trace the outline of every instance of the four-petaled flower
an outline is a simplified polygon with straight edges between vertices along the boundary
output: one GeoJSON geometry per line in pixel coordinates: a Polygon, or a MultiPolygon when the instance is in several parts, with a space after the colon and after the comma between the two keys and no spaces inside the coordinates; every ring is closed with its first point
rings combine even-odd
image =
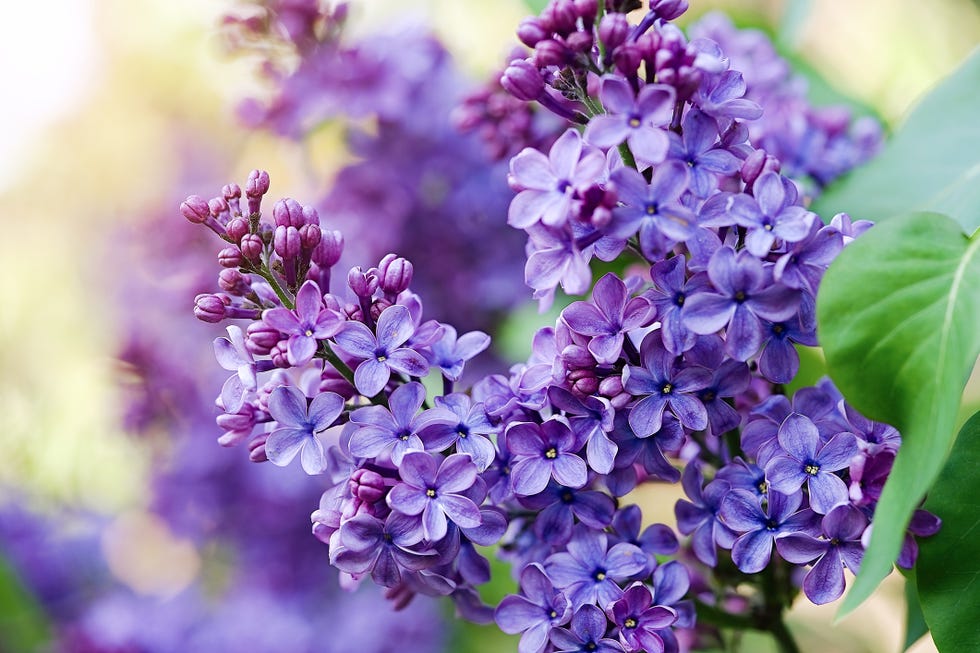
{"type": "Polygon", "coordinates": [[[294,386],[280,386],[271,393],[268,402],[269,413],[280,427],[272,431],[265,444],[266,455],[270,461],[279,466],[286,466],[300,451],[303,469],[310,475],[322,473],[327,465],[322,444],[315,435],[330,427],[343,411],[344,400],[340,395],[330,392],[319,393],[307,407],[307,397],[294,386]]]}
{"type": "Polygon", "coordinates": [[[480,510],[472,500],[461,494],[472,487],[477,477],[477,468],[466,454],[454,454],[444,458],[440,464],[431,454],[424,452],[410,452],[405,454],[399,466],[399,473],[403,481],[392,488],[387,497],[387,502],[392,509],[410,516],[421,516],[423,537],[430,542],[437,542],[446,536],[449,519],[462,528],[475,528],[481,524],[480,510]]]}
{"type": "Polygon", "coordinates": [[[323,297],[319,287],[314,281],[307,281],[300,287],[295,299],[295,309],[277,308],[269,309],[263,312],[262,319],[267,325],[290,337],[287,342],[287,357],[290,365],[300,367],[312,360],[317,348],[317,341],[333,337],[345,324],[343,318],[337,313],[323,306],[323,297]]]}
{"type": "Polygon", "coordinates": [[[415,333],[415,324],[408,309],[404,306],[395,304],[385,309],[378,318],[376,329],[377,337],[363,322],[349,321],[336,336],[335,341],[340,348],[356,358],[363,359],[354,372],[354,383],[359,393],[371,398],[379,393],[387,384],[393,371],[416,377],[424,376],[430,368],[424,357],[415,350],[401,346],[415,333]]]}
{"type": "Polygon", "coordinates": [[[675,94],[673,87],[661,84],[647,84],[635,95],[627,80],[614,76],[607,76],[602,79],[600,99],[608,113],[595,116],[586,127],[585,136],[586,141],[604,149],[618,146],[625,141],[638,161],[648,164],[655,164],[664,161],[669,147],[667,133],[663,128],[670,120],[674,108],[675,94]]]}

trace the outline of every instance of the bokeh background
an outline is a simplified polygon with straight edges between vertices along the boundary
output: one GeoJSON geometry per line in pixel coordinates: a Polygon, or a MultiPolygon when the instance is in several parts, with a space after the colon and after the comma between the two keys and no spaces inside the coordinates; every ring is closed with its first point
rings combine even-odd
{"type": "MultiPolygon", "coordinates": [[[[273,176],[272,196],[319,197],[348,157],[337,130],[327,125],[302,144],[246,128],[236,116],[239,101],[269,92],[257,74],[257,58],[232,54],[220,34],[221,16],[236,7],[231,0],[58,0],[52,3],[5,2],[0,43],[6,90],[0,117],[0,381],[0,651],[44,651],[63,633],[43,614],[52,599],[29,591],[46,572],[63,572],[48,588],[56,600],[74,587],[74,608],[123,594],[140,609],[115,606],[99,613],[100,625],[123,638],[136,613],[165,614],[181,625],[197,619],[241,619],[262,606],[235,607],[234,616],[204,605],[203,596],[228,604],[235,566],[214,542],[224,536],[308,538],[310,549],[294,559],[313,569],[326,565],[326,550],[307,535],[319,492],[301,479],[243,463],[244,451],[220,449],[207,414],[167,422],[191,401],[179,393],[207,382],[212,332],[189,317],[195,285],[217,245],[185,238],[176,206],[189,193],[211,196],[227,181],[243,182],[250,168],[262,167],[273,176]],[[159,377],[178,384],[152,396],[169,398],[170,406],[133,408],[133,398],[146,390],[140,361],[169,359],[159,377]],[[261,509],[292,512],[294,525],[242,528],[261,509]],[[209,496],[181,496],[161,507],[158,484],[208,488],[209,496]],[[256,487],[267,488],[245,508],[233,506],[256,487]],[[25,549],[33,553],[34,572],[22,570],[25,549]],[[161,346],[161,334],[172,334],[172,344],[161,346]]],[[[721,7],[739,23],[771,30],[781,48],[827,83],[811,83],[816,103],[847,97],[853,106],[894,127],[919,95],[949,72],[980,42],[980,9],[970,0],[753,1],[715,2],[692,0],[692,16],[721,7]]],[[[497,68],[513,44],[512,29],[528,11],[520,0],[353,0],[352,32],[359,35],[406,20],[431,25],[468,76],[477,81],[497,68]]],[[[829,650],[891,653],[902,646],[904,609],[901,578],[893,575],[872,601],[830,629],[836,606],[796,605],[790,623],[806,651],[829,650]]],[[[455,631],[435,621],[432,650],[510,651],[514,642],[487,629],[455,631]]],[[[303,628],[323,628],[307,639],[329,641],[330,620],[349,613],[322,605],[359,606],[362,599],[323,587],[303,628]]],[[[521,357],[522,339],[541,319],[532,308],[513,312],[499,358],[521,357]]],[[[650,521],[672,521],[672,501],[654,492],[641,495],[650,521]]],[[[314,577],[284,572],[278,583],[329,583],[326,571],[314,577]]],[[[289,641],[288,618],[282,616],[276,642],[289,641]]],[[[744,650],[767,650],[762,639],[747,641],[744,650]]],[[[225,651],[222,644],[204,642],[199,650],[225,651]]],[[[437,605],[425,618],[436,619],[449,608],[437,605]]],[[[913,650],[934,650],[927,636],[913,650]]],[[[264,552],[255,565],[285,552],[264,552]]]]}

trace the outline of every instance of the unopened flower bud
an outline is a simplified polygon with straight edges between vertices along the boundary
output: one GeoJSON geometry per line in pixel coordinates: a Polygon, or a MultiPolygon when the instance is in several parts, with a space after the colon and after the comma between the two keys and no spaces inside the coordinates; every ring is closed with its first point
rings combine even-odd
{"type": "Polygon", "coordinates": [[[378,473],[371,470],[361,468],[354,471],[349,480],[349,487],[352,495],[367,503],[375,503],[379,501],[384,497],[386,488],[385,483],[385,479],[378,473]]]}
{"type": "Polygon", "coordinates": [[[226,433],[219,437],[218,441],[221,446],[232,446],[242,441],[250,435],[255,425],[255,419],[252,410],[246,405],[237,413],[232,414],[230,413],[221,414],[216,417],[216,425],[226,433]]]}
{"type": "Polygon", "coordinates": [[[245,344],[247,349],[255,355],[262,356],[268,355],[272,348],[280,341],[281,337],[279,331],[268,325],[263,322],[253,322],[247,327],[245,344]]]}
{"type": "Polygon", "coordinates": [[[205,322],[214,323],[220,322],[225,317],[227,305],[230,303],[230,299],[224,302],[222,296],[211,294],[199,294],[195,299],[194,313],[197,318],[205,322]]]}
{"type": "Polygon", "coordinates": [[[600,382],[598,390],[599,394],[605,397],[610,398],[614,397],[623,392],[622,378],[619,376],[611,376],[604,379],[600,382]]]}
{"type": "Polygon", "coordinates": [[[241,189],[236,183],[231,183],[223,186],[222,191],[222,196],[228,201],[242,197],[241,196],[241,189]]]}
{"type": "Polygon", "coordinates": [[[249,233],[249,226],[247,220],[241,217],[236,217],[229,221],[225,228],[226,232],[233,243],[240,243],[242,238],[249,233]]]}
{"type": "Polygon", "coordinates": [[[554,31],[563,35],[567,34],[575,30],[578,17],[578,13],[573,0],[553,0],[546,11],[549,15],[552,25],[554,31]]]}
{"type": "Polygon", "coordinates": [[[567,367],[571,369],[576,368],[593,368],[597,363],[587,348],[579,345],[569,345],[562,350],[561,357],[567,367]]]}
{"type": "Polygon", "coordinates": [[[546,39],[535,45],[533,58],[535,63],[538,67],[555,66],[561,66],[568,62],[571,54],[566,46],[562,43],[554,39],[546,39]]]}
{"type": "Polygon", "coordinates": [[[380,287],[388,295],[395,296],[408,288],[411,282],[414,270],[411,262],[394,254],[387,254],[381,261],[378,266],[380,287]]]}
{"type": "Polygon", "coordinates": [[[521,21],[517,29],[517,35],[520,41],[527,46],[532,48],[540,41],[550,36],[544,29],[539,19],[535,17],[528,17],[521,21]]]}
{"type": "Polygon", "coordinates": [[[571,382],[573,392],[581,396],[586,396],[591,395],[597,391],[599,386],[599,382],[593,370],[585,369],[577,369],[569,373],[567,379],[570,384],[571,382]]]}
{"type": "Polygon", "coordinates": [[[633,43],[627,42],[616,48],[613,53],[613,58],[617,71],[628,78],[635,77],[642,61],[642,51],[633,43]]]}
{"type": "Polygon", "coordinates": [[[258,263],[261,259],[261,256],[264,248],[262,240],[260,236],[256,234],[246,234],[241,240],[241,252],[244,258],[254,263],[258,263]]]}
{"type": "Polygon", "coordinates": [[[688,8],[688,4],[687,0],[650,0],[650,12],[656,15],[656,17],[665,21],[671,21],[683,14],[688,8]]]}
{"type": "Polygon", "coordinates": [[[306,223],[299,230],[300,239],[302,250],[306,252],[312,252],[320,242],[322,234],[318,224],[306,223]]]}
{"type": "Polygon", "coordinates": [[[242,262],[242,255],[241,250],[237,247],[228,247],[221,250],[218,254],[218,261],[221,266],[225,268],[238,268],[242,262]]]}
{"type": "Polygon", "coordinates": [[[207,221],[210,216],[210,211],[207,202],[201,197],[197,195],[192,195],[187,197],[185,201],[180,204],[180,211],[183,216],[192,223],[201,224],[207,221]]]}
{"type": "Polygon", "coordinates": [[[570,51],[574,53],[583,53],[587,52],[592,48],[593,42],[593,37],[591,32],[576,31],[568,35],[565,40],[565,44],[570,51]]]}
{"type": "Polygon", "coordinates": [[[752,186],[757,179],[764,173],[770,171],[779,172],[779,161],[761,149],[757,149],[750,154],[743,163],[741,170],[741,175],[743,180],[748,186],[752,186]]]}
{"type": "Polygon", "coordinates": [[[617,13],[608,13],[600,20],[598,31],[600,39],[607,49],[611,51],[624,43],[629,35],[630,29],[629,22],[625,15],[617,13]]]}
{"type": "Polygon", "coordinates": [[[268,461],[266,450],[266,442],[268,438],[268,433],[263,433],[250,440],[248,444],[249,452],[249,458],[251,462],[259,463],[268,461]]]}
{"type": "Polygon", "coordinates": [[[598,12],[598,4],[597,0],[574,0],[574,2],[577,14],[587,23],[591,23],[595,18],[598,12]]]}
{"type": "Polygon", "coordinates": [[[209,213],[223,224],[226,224],[230,217],[228,202],[222,197],[215,197],[208,201],[209,213]]]}
{"type": "Polygon", "coordinates": [[[340,231],[332,230],[321,230],[321,237],[319,242],[312,254],[312,259],[318,266],[329,268],[336,264],[339,260],[342,254],[344,247],[344,238],[340,231]]]}
{"type": "Polygon", "coordinates": [[[348,272],[348,284],[357,297],[366,298],[371,298],[379,285],[379,281],[376,275],[368,271],[367,273],[363,272],[360,266],[355,266],[348,272]]]}
{"type": "Polygon", "coordinates": [[[249,174],[245,187],[245,194],[248,200],[249,214],[251,215],[259,213],[262,197],[268,192],[270,185],[270,179],[267,172],[259,170],[252,170],[249,174]]]}
{"type": "Polygon", "coordinates": [[[273,208],[273,217],[274,221],[277,226],[292,226],[297,228],[304,225],[303,210],[300,204],[296,200],[289,198],[278,200],[273,208]]]}
{"type": "Polygon", "coordinates": [[[380,298],[373,301],[370,308],[370,314],[373,320],[377,321],[383,311],[392,305],[393,303],[383,298],[380,298]]]}
{"type": "Polygon", "coordinates": [[[283,226],[281,225],[276,227],[273,240],[273,248],[276,253],[284,259],[293,259],[299,256],[302,250],[302,244],[299,230],[293,226],[283,226]]]}
{"type": "Polygon", "coordinates": [[[533,101],[538,99],[544,91],[544,80],[538,69],[527,60],[519,59],[511,62],[500,79],[501,86],[517,99],[524,101],[533,101]]]}
{"type": "Polygon", "coordinates": [[[302,216],[303,224],[319,226],[320,222],[319,214],[315,208],[311,206],[304,206],[302,209],[302,216]]]}
{"type": "Polygon", "coordinates": [[[251,282],[249,278],[244,275],[238,270],[229,268],[221,270],[218,276],[219,287],[227,293],[238,296],[243,296],[247,294],[251,291],[251,282]]]}
{"type": "Polygon", "coordinates": [[[287,350],[287,345],[286,341],[281,341],[271,348],[269,355],[274,365],[279,368],[287,369],[291,366],[288,359],[287,350]]]}

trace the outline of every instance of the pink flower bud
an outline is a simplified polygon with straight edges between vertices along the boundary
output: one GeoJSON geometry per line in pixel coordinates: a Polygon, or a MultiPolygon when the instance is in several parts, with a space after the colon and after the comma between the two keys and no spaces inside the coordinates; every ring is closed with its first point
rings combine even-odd
{"type": "Polygon", "coordinates": [[[185,201],[180,204],[180,211],[183,216],[192,223],[201,224],[205,222],[210,217],[210,213],[208,205],[204,199],[197,195],[192,195],[187,197],[185,201]]]}
{"type": "Polygon", "coordinates": [[[297,228],[304,225],[303,210],[300,204],[296,200],[289,198],[278,200],[273,208],[273,217],[274,221],[277,226],[292,226],[297,228]]]}
{"type": "Polygon", "coordinates": [[[524,101],[535,101],[544,91],[544,80],[538,69],[532,64],[525,60],[519,59],[511,62],[500,79],[501,86],[517,99],[524,101]]]}
{"type": "Polygon", "coordinates": [[[230,294],[238,296],[243,296],[247,294],[251,291],[251,282],[249,278],[244,275],[238,270],[229,267],[220,271],[218,278],[220,288],[230,294]]]}
{"type": "Polygon", "coordinates": [[[376,274],[372,274],[370,270],[366,273],[357,265],[348,272],[348,284],[357,297],[366,298],[371,298],[379,285],[379,280],[376,274]]]}
{"type": "Polygon", "coordinates": [[[534,17],[528,17],[521,21],[517,29],[517,35],[520,41],[527,46],[533,48],[539,41],[543,40],[550,35],[545,31],[539,19],[534,17]]]}
{"type": "Polygon", "coordinates": [[[302,245],[299,230],[294,226],[283,226],[281,225],[276,227],[273,240],[273,247],[275,252],[284,259],[293,259],[299,256],[302,250],[302,245]]]}
{"type": "Polygon", "coordinates": [[[279,331],[269,326],[262,322],[253,322],[246,328],[246,348],[255,355],[262,356],[268,355],[273,347],[280,341],[281,337],[279,331]]]}
{"type": "Polygon", "coordinates": [[[226,311],[226,307],[230,302],[230,298],[224,301],[222,296],[211,294],[200,294],[195,299],[194,313],[197,318],[205,322],[214,323],[220,322],[225,317],[226,311]]]}
{"type": "Polygon", "coordinates": [[[225,228],[226,232],[234,243],[239,243],[244,236],[249,233],[249,226],[247,220],[241,217],[236,217],[229,221],[225,228]]]}
{"type": "Polygon", "coordinates": [[[218,261],[221,266],[225,268],[238,268],[242,262],[242,251],[237,247],[228,247],[221,250],[218,254],[218,261]]]}
{"type": "Polygon", "coordinates": [[[318,224],[306,223],[299,230],[301,246],[304,252],[311,252],[316,248],[320,241],[322,236],[321,230],[318,224]]]}
{"type": "Polygon", "coordinates": [[[379,282],[382,289],[386,294],[394,296],[407,289],[411,282],[413,275],[413,266],[411,262],[394,254],[387,254],[379,264],[379,282]]]}
{"type": "Polygon", "coordinates": [[[342,254],[344,247],[344,238],[340,231],[332,230],[321,230],[321,237],[319,242],[312,254],[312,259],[318,266],[329,268],[336,264],[339,260],[342,254]]]}

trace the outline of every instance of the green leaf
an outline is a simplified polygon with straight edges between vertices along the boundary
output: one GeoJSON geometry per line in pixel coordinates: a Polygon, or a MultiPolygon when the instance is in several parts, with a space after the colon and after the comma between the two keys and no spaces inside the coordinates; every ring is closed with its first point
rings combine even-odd
{"type": "Polygon", "coordinates": [[[943,524],[938,534],[921,541],[919,558],[916,567],[916,576],[923,611],[938,649],[943,652],[980,651],[980,629],[976,624],[977,608],[980,604],[980,552],[977,545],[980,532],[980,425],[980,413],[976,413],[959,432],[953,452],[941,476],[941,480],[930,494],[925,507],[942,518],[943,524]]]}
{"type": "Polygon", "coordinates": [[[894,425],[902,433],[903,442],[875,513],[871,540],[859,574],[839,611],[842,617],[866,599],[889,572],[898,555],[910,516],[938,475],[953,440],[961,394],[980,349],[980,233],[969,239],[952,219],[938,214],[914,213],[883,222],[849,245],[831,266],[822,283],[817,302],[818,328],[830,376],[851,404],[867,417],[894,425]]]}
{"type": "Polygon", "coordinates": [[[532,13],[538,16],[548,3],[549,0],[524,0],[524,3],[532,13]]]}
{"type": "Polygon", "coordinates": [[[45,650],[45,646],[51,638],[47,621],[41,608],[33,597],[22,584],[17,575],[6,560],[0,555],[0,651],[36,651],[45,650]]]}
{"type": "Polygon", "coordinates": [[[980,103],[980,48],[953,73],[921,100],[879,156],[830,187],[811,208],[826,219],[839,212],[847,212],[855,218],[880,221],[913,211],[934,211],[952,216],[968,233],[980,226],[980,185],[980,121],[976,118],[980,103]]]}
{"type": "Polygon", "coordinates": [[[906,578],[905,592],[906,602],[905,641],[902,651],[909,648],[927,633],[929,629],[923,614],[916,582],[915,576],[910,573],[906,578]]]}

